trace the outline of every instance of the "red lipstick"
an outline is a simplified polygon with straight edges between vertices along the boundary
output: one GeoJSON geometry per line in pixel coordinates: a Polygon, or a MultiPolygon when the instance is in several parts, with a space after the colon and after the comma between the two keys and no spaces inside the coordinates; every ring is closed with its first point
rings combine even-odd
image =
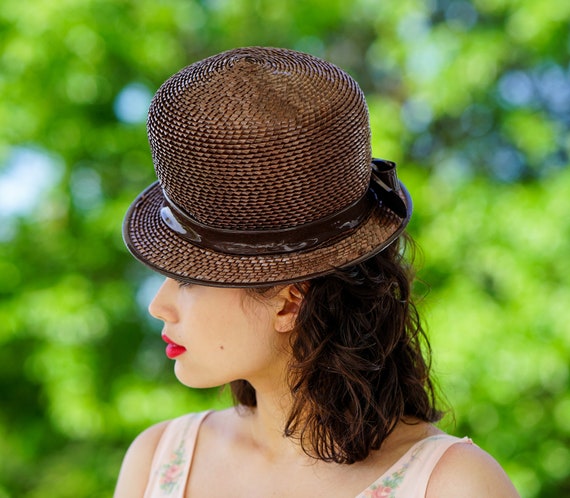
{"type": "Polygon", "coordinates": [[[166,334],[162,334],[162,339],[167,343],[166,350],[166,354],[168,358],[173,359],[182,354],[186,351],[186,348],[182,346],[177,344],[169,338],[166,334]]]}

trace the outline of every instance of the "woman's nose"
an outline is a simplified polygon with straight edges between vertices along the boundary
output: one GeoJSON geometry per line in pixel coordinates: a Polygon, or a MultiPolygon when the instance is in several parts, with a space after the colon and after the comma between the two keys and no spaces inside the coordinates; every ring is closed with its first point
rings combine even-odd
{"type": "Polygon", "coordinates": [[[151,316],[165,322],[171,322],[175,321],[175,309],[173,305],[174,301],[173,299],[172,290],[175,286],[173,286],[174,280],[166,278],[150,303],[148,307],[148,310],[151,316]]]}

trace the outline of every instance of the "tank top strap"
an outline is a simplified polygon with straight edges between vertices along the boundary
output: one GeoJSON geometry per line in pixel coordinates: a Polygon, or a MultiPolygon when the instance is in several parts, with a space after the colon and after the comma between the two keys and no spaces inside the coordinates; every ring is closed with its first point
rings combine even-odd
{"type": "Polygon", "coordinates": [[[443,434],[429,437],[420,441],[414,445],[394,464],[370,486],[355,498],[424,498],[431,475],[438,462],[447,450],[456,443],[473,443],[469,438],[460,438],[443,434]]]}
{"type": "Polygon", "coordinates": [[[162,435],[154,454],[148,484],[143,498],[183,498],[200,425],[210,411],[188,414],[174,419],[169,422],[162,435]]]}

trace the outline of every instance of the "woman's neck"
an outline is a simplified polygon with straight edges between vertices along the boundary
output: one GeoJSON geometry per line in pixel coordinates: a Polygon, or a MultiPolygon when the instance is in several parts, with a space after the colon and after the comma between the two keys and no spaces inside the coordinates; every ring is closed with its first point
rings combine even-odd
{"type": "Polygon", "coordinates": [[[281,389],[270,389],[264,390],[256,389],[257,406],[251,409],[243,418],[251,439],[251,443],[270,460],[281,460],[289,458],[294,458],[298,459],[300,455],[306,456],[297,440],[283,435],[292,404],[292,399],[288,386],[281,389]]]}

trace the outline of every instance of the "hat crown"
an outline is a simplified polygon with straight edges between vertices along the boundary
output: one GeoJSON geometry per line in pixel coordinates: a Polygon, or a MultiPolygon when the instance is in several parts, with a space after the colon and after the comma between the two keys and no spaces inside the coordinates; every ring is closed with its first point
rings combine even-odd
{"type": "Polygon", "coordinates": [[[337,212],[361,197],[368,188],[371,171],[370,133],[368,113],[364,97],[356,82],[346,73],[330,63],[309,55],[289,50],[254,47],[233,50],[205,59],[181,70],[162,85],[154,97],[149,110],[148,133],[156,172],[162,187],[169,199],[198,221],[215,228],[240,229],[259,229],[286,228],[313,222],[337,212]]]}

